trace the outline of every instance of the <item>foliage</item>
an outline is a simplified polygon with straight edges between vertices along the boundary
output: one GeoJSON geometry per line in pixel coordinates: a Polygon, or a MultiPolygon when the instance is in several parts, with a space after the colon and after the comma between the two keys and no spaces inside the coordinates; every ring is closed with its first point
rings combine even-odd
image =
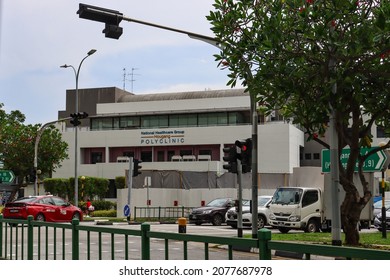
{"type": "Polygon", "coordinates": [[[97,210],[96,212],[96,210],[91,213],[90,212],[90,216],[95,217],[116,217],[117,215],[117,211],[115,210],[97,210]]]}
{"type": "MultiPolygon", "coordinates": [[[[78,190],[79,192],[78,197],[82,200],[93,199],[95,196],[101,199],[105,197],[106,192],[108,191],[109,181],[108,179],[102,178],[83,176],[78,177],[78,190]]],[[[60,178],[45,179],[44,181],[45,190],[55,195],[64,197],[68,197],[69,200],[73,201],[74,197],[74,177],[68,179],[60,178]]]]}
{"type": "MultiPolygon", "coordinates": [[[[215,0],[214,9],[207,18],[212,24],[212,29],[221,45],[221,50],[216,59],[221,67],[230,69],[228,85],[234,86],[240,81],[257,101],[269,111],[279,108],[285,115],[304,128],[310,138],[329,148],[329,144],[319,139],[316,135],[323,135],[328,129],[328,120],[333,116],[339,144],[339,155],[342,148],[349,146],[351,150],[347,167],[340,165],[340,182],[346,193],[341,209],[341,216],[347,243],[356,245],[359,241],[357,226],[361,211],[370,199],[372,195],[362,174],[362,167],[366,158],[374,152],[364,155],[360,155],[360,148],[371,144],[371,128],[374,123],[383,127],[388,131],[390,127],[390,77],[389,65],[390,59],[390,0],[346,0],[342,1],[298,0],[271,0],[267,1],[251,0],[215,0]],[[359,162],[359,175],[363,188],[363,194],[359,193],[353,181],[354,168],[357,161],[359,162]]],[[[390,148],[390,143],[378,149],[390,148]]]]}
{"type": "MultiPolygon", "coordinates": [[[[116,203],[110,201],[100,200],[92,200],[91,202],[95,209],[95,211],[105,210],[109,211],[110,210],[116,210],[116,203]]],[[[79,206],[81,209],[85,209],[86,207],[86,201],[81,201],[79,202],[79,206]]]]}
{"type": "MultiPolygon", "coordinates": [[[[390,191],[390,182],[386,181],[384,183],[384,191],[386,192],[390,191]]],[[[378,185],[378,188],[380,194],[382,191],[382,182],[380,181],[378,185]]]]}
{"type": "Polygon", "coordinates": [[[115,178],[115,184],[117,189],[122,189],[127,187],[126,185],[126,181],[125,176],[119,176],[115,178]]]}
{"type": "MultiPolygon", "coordinates": [[[[19,111],[11,111],[8,115],[2,108],[4,104],[0,104],[0,159],[4,164],[4,169],[12,170],[18,178],[20,185],[24,178],[34,173],[34,158],[36,137],[41,127],[40,124],[30,125],[24,124],[25,116],[19,111]]],[[[67,158],[67,152],[68,146],[66,142],[62,141],[61,135],[58,129],[54,128],[53,125],[45,128],[39,142],[37,156],[38,169],[41,170],[42,177],[50,176],[55,169],[59,167],[62,161],[67,158]]]]}
{"type": "MultiPolygon", "coordinates": [[[[324,244],[331,245],[332,243],[332,237],[330,233],[309,233],[311,234],[303,233],[290,233],[286,234],[272,234],[272,240],[282,241],[303,242],[308,242],[320,244],[324,244]]],[[[386,239],[382,238],[382,233],[376,230],[374,232],[368,233],[362,233],[360,236],[360,246],[365,247],[370,247],[377,248],[382,245],[381,249],[390,250],[390,239],[386,239]]],[[[344,235],[344,233],[341,234],[344,235]]]]}
{"type": "Polygon", "coordinates": [[[72,191],[70,187],[69,181],[68,179],[54,178],[47,178],[43,180],[45,191],[57,196],[62,197],[66,197],[71,198],[72,196],[72,191]]]}

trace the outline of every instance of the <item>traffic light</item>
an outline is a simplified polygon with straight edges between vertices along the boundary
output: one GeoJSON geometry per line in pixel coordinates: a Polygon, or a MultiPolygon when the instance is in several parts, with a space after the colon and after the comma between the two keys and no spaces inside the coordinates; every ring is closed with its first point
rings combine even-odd
{"type": "Polygon", "coordinates": [[[224,153],[227,154],[227,155],[223,157],[223,160],[228,163],[226,164],[224,164],[223,167],[225,169],[232,173],[237,173],[237,154],[235,145],[230,147],[227,147],[223,148],[224,153]]]}
{"type": "Polygon", "coordinates": [[[107,24],[106,22],[105,29],[101,32],[104,33],[106,38],[117,39],[121,36],[123,32],[123,28],[117,25],[107,24]]]}
{"type": "Polygon", "coordinates": [[[80,18],[101,22],[105,23],[105,28],[103,32],[106,38],[119,39],[123,32],[123,28],[118,25],[123,20],[123,14],[118,11],[80,3],[78,13],[80,18]]]}
{"type": "Polygon", "coordinates": [[[29,183],[31,183],[35,182],[36,178],[36,172],[34,168],[32,168],[29,173],[28,178],[29,183]]]}
{"type": "Polygon", "coordinates": [[[241,149],[241,153],[237,155],[237,158],[241,160],[242,168],[242,173],[246,173],[251,172],[252,158],[252,140],[253,139],[249,138],[244,141],[237,140],[235,143],[235,145],[241,149]]]}
{"type": "Polygon", "coordinates": [[[140,173],[140,169],[142,169],[142,166],[139,164],[143,162],[142,161],[137,159],[133,159],[133,173],[132,177],[135,177],[142,173],[141,171],[140,173]]]}
{"type": "Polygon", "coordinates": [[[72,119],[70,121],[71,124],[73,124],[73,126],[77,126],[81,124],[80,119],[83,119],[88,117],[88,114],[85,112],[78,112],[80,113],[76,113],[70,114],[70,116],[72,119]]]}

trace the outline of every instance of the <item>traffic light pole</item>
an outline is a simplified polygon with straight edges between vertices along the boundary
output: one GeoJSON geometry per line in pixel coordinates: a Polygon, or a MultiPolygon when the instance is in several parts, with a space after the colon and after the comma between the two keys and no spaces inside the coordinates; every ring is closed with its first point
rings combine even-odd
{"type": "MultiPolygon", "coordinates": [[[[119,23],[123,20],[128,22],[132,22],[178,33],[185,34],[193,39],[197,39],[222,49],[223,42],[221,42],[216,38],[211,37],[187,31],[138,20],[136,19],[125,17],[123,14],[116,11],[94,6],[83,4],[80,3],[78,13],[80,18],[101,22],[110,25],[115,25],[119,27],[119,23]]],[[[257,152],[258,148],[257,136],[258,132],[258,122],[257,103],[256,96],[251,93],[250,96],[250,101],[252,120],[252,139],[253,143],[252,152],[252,205],[257,206],[252,208],[252,215],[257,222],[258,211],[257,207],[258,203],[258,182],[257,178],[258,166],[258,156],[257,152]]],[[[106,37],[118,39],[122,33],[120,32],[112,36],[105,32],[110,31],[106,29],[102,31],[106,33],[106,37]]],[[[257,239],[257,226],[252,226],[252,237],[257,239]]],[[[248,78],[253,80],[253,75],[248,67],[248,78]]]]}
{"type": "Polygon", "coordinates": [[[238,159],[237,162],[237,178],[238,190],[237,197],[238,201],[237,218],[237,236],[239,237],[243,237],[243,232],[242,213],[242,167],[241,160],[238,159]]]}
{"type": "Polygon", "coordinates": [[[131,216],[131,195],[133,180],[132,181],[133,175],[133,170],[134,166],[133,161],[133,157],[129,157],[129,164],[128,179],[128,183],[127,181],[128,187],[128,194],[127,205],[129,206],[130,212],[128,216],[127,215],[127,220],[129,223],[131,216]]]}

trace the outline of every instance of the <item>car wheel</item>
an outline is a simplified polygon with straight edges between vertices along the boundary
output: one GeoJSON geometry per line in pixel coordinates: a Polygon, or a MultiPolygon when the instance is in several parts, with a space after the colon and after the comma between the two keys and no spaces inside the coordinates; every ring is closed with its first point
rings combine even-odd
{"type": "Polygon", "coordinates": [[[279,227],[278,230],[282,233],[287,233],[291,230],[289,228],[281,227],[279,227]]]}
{"type": "Polygon", "coordinates": [[[305,232],[310,233],[318,232],[319,230],[319,228],[317,222],[314,220],[309,220],[309,221],[306,227],[305,232]]]}
{"type": "Polygon", "coordinates": [[[212,223],[215,226],[220,226],[222,224],[223,220],[222,216],[218,214],[217,214],[213,216],[212,223]]]}
{"type": "Polygon", "coordinates": [[[77,219],[80,220],[80,213],[79,212],[75,212],[72,217],[72,221],[73,219],[77,219]]]}
{"type": "Polygon", "coordinates": [[[263,216],[258,216],[257,223],[257,228],[259,229],[264,228],[264,227],[266,223],[265,217],[263,216]]]}
{"type": "Polygon", "coordinates": [[[45,216],[41,213],[37,215],[36,218],[37,221],[43,221],[41,222],[45,221],[45,216]]]}

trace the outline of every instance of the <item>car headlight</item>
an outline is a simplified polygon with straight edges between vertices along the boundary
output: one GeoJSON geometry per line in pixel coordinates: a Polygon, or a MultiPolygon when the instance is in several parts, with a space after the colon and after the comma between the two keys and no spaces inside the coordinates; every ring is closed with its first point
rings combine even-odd
{"type": "Polygon", "coordinates": [[[269,219],[274,220],[276,217],[272,212],[269,216],[269,219]]]}
{"type": "Polygon", "coordinates": [[[294,215],[292,216],[291,216],[287,219],[291,222],[295,222],[300,221],[300,216],[294,215]]]}
{"type": "Polygon", "coordinates": [[[204,214],[209,214],[213,211],[211,210],[205,210],[201,213],[204,214]]]}

